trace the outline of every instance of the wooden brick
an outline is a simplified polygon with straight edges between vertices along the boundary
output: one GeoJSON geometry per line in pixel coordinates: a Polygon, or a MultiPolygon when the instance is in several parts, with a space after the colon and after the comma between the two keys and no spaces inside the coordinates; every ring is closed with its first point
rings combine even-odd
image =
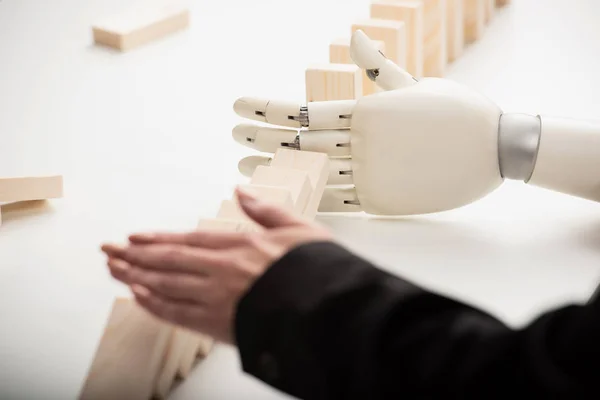
{"type": "Polygon", "coordinates": [[[135,300],[127,298],[116,298],[110,316],[81,393],[79,400],[148,400],[152,395],[155,380],[159,373],[172,330],[171,325],[162,322],[157,319],[138,306],[135,300]]]}
{"type": "Polygon", "coordinates": [[[448,62],[453,62],[461,56],[464,50],[464,0],[447,0],[447,58],[448,62]]]}
{"type": "Polygon", "coordinates": [[[185,352],[189,350],[188,345],[188,341],[190,337],[187,331],[174,327],[172,330],[165,355],[160,372],[154,386],[153,397],[157,399],[165,399],[168,395],[171,388],[177,376],[182,358],[184,356],[185,352]]]}
{"type": "Polygon", "coordinates": [[[363,83],[362,78],[362,72],[358,66],[347,64],[321,64],[310,66],[306,71],[306,102],[341,100],[351,100],[360,98],[362,94],[363,83]]]}
{"type": "Polygon", "coordinates": [[[189,11],[184,7],[166,2],[157,4],[139,3],[135,6],[92,26],[93,39],[96,44],[107,46],[122,51],[127,51],[143,45],[188,27],[190,18],[189,11]]]}
{"type": "Polygon", "coordinates": [[[423,58],[424,36],[424,10],[423,3],[419,1],[378,0],[374,0],[371,5],[370,16],[375,19],[381,19],[399,21],[405,23],[406,38],[406,70],[411,74],[417,78],[423,77],[423,68],[424,62],[423,58]]]}
{"type": "Polygon", "coordinates": [[[484,33],[485,25],[485,2],[488,0],[464,0],[464,31],[465,43],[472,43],[480,39],[484,33]]]}
{"type": "Polygon", "coordinates": [[[357,30],[362,30],[370,39],[383,41],[385,46],[387,57],[401,67],[407,69],[407,59],[406,50],[407,36],[405,22],[372,18],[366,20],[358,21],[352,25],[351,32],[353,33],[357,30]]]}
{"type": "MultiPolygon", "coordinates": [[[[313,190],[310,177],[309,172],[299,169],[290,168],[285,166],[280,166],[274,165],[278,168],[273,168],[272,161],[270,166],[258,166],[255,170],[251,178],[251,184],[258,185],[263,185],[278,186],[287,189],[291,195],[291,200],[293,204],[293,209],[298,213],[303,213],[306,208],[313,190]]],[[[274,154],[281,153],[279,151],[274,154]]]]}
{"type": "Polygon", "coordinates": [[[24,177],[0,178],[0,202],[15,202],[59,198],[63,196],[63,180],[62,176],[46,176],[44,177],[24,177]]]}
{"type": "Polygon", "coordinates": [[[424,64],[423,71],[425,76],[432,77],[444,77],[447,63],[447,41],[446,36],[447,32],[446,23],[446,6],[447,8],[446,0],[423,0],[424,10],[424,64]]]}
{"type": "MultiPolygon", "coordinates": [[[[343,38],[332,41],[330,45],[329,62],[335,64],[355,64],[350,55],[350,48],[351,38],[343,38]]],[[[365,70],[362,73],[362,80],[363,86],[362,91],[362,95],[365,96],[373,94],[382,91],[373,81],[369,79],[365,70]]],[[[383,41],[373,40],[375,47],[380,51],[385,54],[385,45],[383,41]]]]}

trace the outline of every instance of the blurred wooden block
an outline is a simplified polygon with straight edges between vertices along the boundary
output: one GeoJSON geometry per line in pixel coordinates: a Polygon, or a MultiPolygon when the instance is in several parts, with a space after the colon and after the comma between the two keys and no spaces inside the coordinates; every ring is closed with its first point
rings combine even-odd
{"type": "Polygon", "coordinates": [[[303,214],[307,219],[313,219],[316,215],[327,181],[329,174],[329,158],[327,154],[314,152],[279,149],[275,154],[272,160],[269,168],[288,168],[301,170],[307,172],[309,177],[312,190],[307,205],[303,214]]]}
{"type": "Polygon", "coordinates": [[[363,83],[362,78],[362,72],[358,66],[347,64],[316,64],[308,67],[305,74],[306,86],[306,102],[341,100],[351,100],[360,98],[362,94],[363,83]]]}
{"type": "Polygon", "coordinates": [[[62,176],[46,176],[44,177],[22,177],[0,178],[0,202],[15,202],[61,198],[63,195],[63,180],[62,176]]]}
{"type": "MultiPolygon", "coordinates": [[[[329,62],[335,64],[347,64],[356,65],[350,56],[350,48],[351,38],[343,38],[332,41],[330,45],[329,62]]],[[[373,94],[382,91],[373,81],[369,79],[365,70],[362,73],[362,80],[363,86],[362,91],[362,95],[365,96],[373,94]]],[[[385,54],[385,45],[383,41],[373,40],[374,44],[378,50],[385,54]]]]}
{"type": "Polygon", "coordinates": [[[172,326],[160,321],[138,306],[134,299],[124,298],[116,298],[110,316],[81,393],[79,400],[148,400],[152,396],[155,380],[159,373],[172,330],[172,326]]]}
{"type": "Polygon", "coordinates": [[[493,18],[495,14],[496,5],[496,1],[494,0],[486,0],[485,3],[485,23],[490,23],[493,18]]]}
{"type": "Polygon", "coordinates": [[[472,43],[480,39],[484,33],[485,25],[485,4],[487,0],[464,0],[464,31],[465,43],[472,43]]]}
{"type": "Polygon", "coordinates": [[[188,343],[189,335],[187,331],[177,327],[173,327],[168,343],[167,349],[162,364],[160,372],[155,382],[153,393],[153,398],[158,399],[165,399],[168,395],[171,388],[177,376],[182,358],[188,349],[188,343]]]}
{"type": "Polygon", "coordinates": [[[370,39],[383,41],[385,48],[387,57],[405,70],[407,66],[407,57],[406,53],[407,39],[406,27],[404,22],[398,21],[371,18],[366,20],[358,21],[352,25],[351,34],[358,30],[362,30],[370,39]]]}
{"type": "Polygon", "coordinates": [[[292,209],[299,214],[302,214],[306,208],[313,190],[311,184],[309,173],[303,170],[285,167],[281,166],[273,169],[272,162],[270,166],[258,166],[252,175],[250,183],[253,185],[265,185],[281,187],[289,191],[291,197],[292,209]]]}
{"type": "Polygon", "coordinates": [[[423,71],[425,76],[430,77],[444,77],[447,63],[447,42],[446,35],[447,33],[446,0],[423,0],[424,10],[424,64],[423,71]]]}
{"type": "Polygon", "coordinates": [[[460,57],[464,50],[464,44],[465,40],[464,35],[464,0],[447,0],[447,56],[448,62],[454,61],[460,57]]]}
{"type": "Polygon", "coordinates": [[[412,75],[417,78],[421,78],[423,74],[424,61],[423,58],[425,41],[424,38],[424,7],[422,2],[416,1],[380,0],[376,0],[371,3],[370,16],[375,19],[379,19],[399,21],[405,23],[406,39],[406,70],[412,75]]]}
{"type": "Polygon", "coordinates": [[[188,337],[185,351],[180,361],[178,372],[178,377],[185,378],[189,375],[196,360],[205,358],[209,353],[213,347],[214,341],[211,337],[195,332],[187,331],[188,337]]]}
{"type": "Polygon", "coordinates": [[[160,4],[152,3],[140,3],[121,13],[96,24],[92,27],[93,39],[96,44],[107,46],[122,51],[127,51],[176,32],[188,27],[190,18],[189,11],[182,6],[165,3],[160,4]]]}

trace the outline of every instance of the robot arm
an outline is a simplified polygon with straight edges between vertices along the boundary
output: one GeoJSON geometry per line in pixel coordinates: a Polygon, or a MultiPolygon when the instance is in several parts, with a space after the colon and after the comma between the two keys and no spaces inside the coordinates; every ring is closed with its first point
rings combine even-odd
{"type": "MultiPolygon", "coordinates": [[[[356,31],[352,38],[351,53],[353,59],[384,92],[348,101],[313,102],[306,105],[244,97],[236,101],[234,109],[239,116],[279,127],[242,124],[234,128],[233,136],[236,141],[262,152],[273,153],[279,147],[328,153],[331,160],[330,176],[319,210],[326,212],[364,212],[381,215],[406,215],[439,212],[463,206],[482,198],[501,185],[504,179],[520,180],[533,185],[600,202],[600,188],[596,173],[600,168],[600,123],[516,114],[506,114],[495,104],[480,94],[447,79],[427,78],[418,81],[379,52],[362,31],[356,31]]],[[[248,177],[258,165],[268,165],[270,157],[252,156],[240,161],[239,170],[248,177]]]]}

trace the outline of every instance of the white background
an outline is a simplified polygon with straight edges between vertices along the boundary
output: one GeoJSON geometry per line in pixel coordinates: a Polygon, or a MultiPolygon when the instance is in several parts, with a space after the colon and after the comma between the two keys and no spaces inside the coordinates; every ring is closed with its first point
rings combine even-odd
{"type": "MultiPolygon", "coordinates": [[[[232,142],[230,129],[241,120],[231,111],[235,98],[247,95],[303,101],[305,67],[312,62],[327,62],[329,40],[349,35],[351,22],[368,16],[368,0],[241,1],[193,1],[191,29],[125,55],[92,46],[90,24],[125,7],[124,0],[0,0],[0,176],[63,173],[66,198],[25,210],[5,214],[0,236],[0,398],[69,399],[77,396],[93,358],[114,296],[128,292],[109,278],[99,246],[104,241],[120,241],[133,231],[152,229],[193,229],[200,217],[213,217],[223,199],[230,197],[234,184],[245,181],[237,171],[237,160],[253,152],[232,142]]],[[[573,301],[584,302],[594,289],[600,274],[600,205],[508,181],[500,189],[479,202],[452,212],[412,218],[372,218],[362,215],[318,217],[348,245],[382,266],[427,286],[483,307],[516,327],[529,321],[542,311],[573,301]]],[[[515,0],[513,5],[500,11],[482,38],[448,69],[448,76],[492,98],[505,110],[571,117],[600,118],[600,43],[597,25],[600,3],[594,0],[515,0]]],[[[275,399],[283,396],[241,373],[235,349],[220,346],[173,394],[173,399],[275,399]]]]}

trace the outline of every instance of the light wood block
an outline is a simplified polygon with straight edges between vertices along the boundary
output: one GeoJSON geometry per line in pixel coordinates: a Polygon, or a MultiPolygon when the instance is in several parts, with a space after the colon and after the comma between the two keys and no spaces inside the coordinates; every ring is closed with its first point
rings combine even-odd
{"type": "Polygon", "coordinates": [[[180,5],[176,5],[165,2],[148,4],[140,2],[135,6],[121,13],[96,24],[92,27],[93,39],[96,44],[107,46],[122,51],[127,51],[182,30],[189,26],[190,16],[189,11],[180,5]]]}
{"type": "Polygon", "coordinates": [[[447,63],[447,43],[446,34],[447,34],[446,21],[447,5],[446,0],[423,0],[424,8],[424,68],[423,66],[424,75],[428,77],[444,77],[447,63]]]}
{"type": "Polygon", "coordinates": [[[422,1],[375,0],[371,3],[370,16],[375,19],[379,19],[399,21],[405,23],[406,39],[406,70],[411,74],[418,79],[423,76],[423,68],[424,62],[423,58],[424,36],[424,9],[422,1]]]}
{"type": "Polygon", "coordinates": [[[447,33],[446,37],[447,41],[447,58],[448,62],[453,62],[461,56],[464,50],[464,0],[447,0],[447,33]]]}
{"type": "Polygon", "coordinates": [[[358,21],[352,25],[351,34],[358,30],[362,30],[370,39],[383,41],[385,46],[387,57],[401,67],[407,69],[407,55],[406,51],[407,37],[405,22],[372,18],[358,21]]]}
{"type": "Polygon", "coordinates": [[[46,176],[44,177],[24,177],[0,178],[0,202],[15,202],[59,198],[63,196],[63,180],[62,176],[46,176]]]}
{"type": "Polygon", "coordinates": [[[472,43],[478,40],[483,36],[485,28],[485,4],[487,0],[464,0],[464,31],[465,43],[472,43]]]}
{"type": "Polygon", "coordinates": [[[351,100],[360,98],[362,95],[363,82],[361,69],[356,65],[344,64],[316,64],[308,67],[305,74],[306,92],[306,102],[342,100],[351,100]]]}
{"type": "Polygon", "coordinates": [[[185,378],[188,376],[192,369],[196,360],[205,358],[210,352],[213,347],[214,341],[211,337],[195,332],[188,332],[188,340],[186,345],[186,349],[180,361],[178,372],[178,377],[185,378]]]}
{"type": "MultiPolygon", "coordinates": [[[[342,38],[332,41],[330,45],[329,62],[335,64],[350,64],[355,65],[355,64],[350,55],[350,48],[351,38],[342,38]]],[[[369,79],[365,70],[362,73],[362,81],[363,85],[362,92],[362,96],[370,95],[382,91],[373,81],[369,79]]],[[[385,54],[385,45],[383,41],[373,40],[375,47],[380,51],[385,54]]]]}
{"type": "Polygon", "coordinates": [[[485,23],[490,23],[493,18],[495,14],[496,5],[496,1],[494,0],[486,0],[485,3],[485,23]]]}
{"type": "Polygon", "coordinates": [[[270,166],[258,166],[252,176],[250,183],[253,185],[263,185],[276,186],[287,189],[290,193],[294,211],[300,214],[304,213],[312,194],[313,188],[309,172],[299,169],[290,168],[283,166],[273,168],[273,160],[270,166]]]}
{"type": "Polygon", "coordinates": [[[168,345],[162,364],[160,372],[154,386],[153,397],[157,399],[165,399],[168,395],[171,388],[176,378],[180,366],[181,360],[188,348],[188,341],[190,337],[187,331],[180,329],[177,327],[173,327],[168,343],[168,345]]]}
{"type": "Polygon", "coordinates": [[[326,185],[329,174],[329,158],[327,154],[314,152],[279,149],[275,154],[270,164],[270,168],[288,168],[297,169],[308,172],[312,190],[309,200],[304,212],[304,217],[311,219],[315,217],[326,185]]]}
{"type": "Polygon", "coordinates": [[[80,396],[79,400],[148,400],[152,395],[155,380],[159,373],[172,330],[171,325],[163,323],[138,306],[134,299],[122,298],[116,298],[103,335],[80,396]]]}

